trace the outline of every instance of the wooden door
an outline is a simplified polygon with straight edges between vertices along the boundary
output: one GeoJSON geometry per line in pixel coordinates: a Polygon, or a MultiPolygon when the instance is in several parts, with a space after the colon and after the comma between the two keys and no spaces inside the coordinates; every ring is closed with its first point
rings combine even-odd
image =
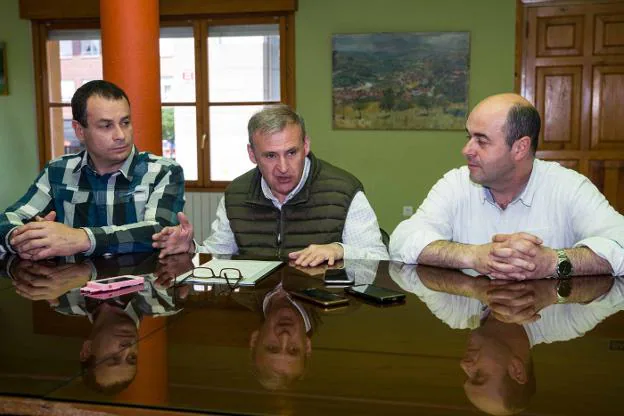
{"type": "Polygon", "coordinates": [[[518,10],[517,53],[521,77],[517,81],[516,87],[522,95],[535,104],[543,120],[537,155],[541,159],[558,161],[565,166],[575,169],[590,178],[619,212],[624,214],[624,1],[564,1],[520,0],[518,10]]]}

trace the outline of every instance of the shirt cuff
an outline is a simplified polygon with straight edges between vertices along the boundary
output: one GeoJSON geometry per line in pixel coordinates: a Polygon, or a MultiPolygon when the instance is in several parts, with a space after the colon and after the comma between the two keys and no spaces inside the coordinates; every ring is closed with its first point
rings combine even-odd
{"type": "Polygon", "coordinates": [[[341,246],[343,250],[343,255],[342,259],[344,260],[347,256],[348,251],[347,247],[349,246],[345,246],[343,243],[339,242],[335,242],[335,244],[337,244],[341,246]]]}
{"type": "Polygon", "coordinates": [[[85,227],[81,227],[81,229],[85,231],[89,239],[90,243],[90,248],[86,251],[82,253],[87,256],[88,256],[92,255],[95,250],[96,244],[95,237],[93,233],[90,229],[85,227]]]}
{"type": "Polygon", "coordinates": [[[16,279],[13,275],[12,270],[13,264],[17,261],[18,257],[19,256],[11,256],[8,260],[6,266],[6,271],[7,275],[12,279],[10,280],[16,280],[16,279]]]}
{"type": "Polygon", "coordinates": [[[84,264],[88,265],[91,270],[90,275],[90,281],[95,280],[97,280],[97,276],[98,276],[97,272],[97,268],[95,266],[93,262],[87,259],[88,260],[84,260],[83,264],[84,264]]]}
{"type": "Polygon", "coordinates": [[[15,226],[6,234],[5,239],[5,246],[10,253],[15,254],[16,254],[16,252],[12,247],[9,241],[10,241],[10,237],[12,233],[18,226],[15,226]]]}
{"type": "Polygon", "coordinates": [[[613,275],[616,276],[624,275],[624,248],[622,247],[616,242],[607,238],[599,237],[590,237],[577,242],[574,246],[574,248],[581,247],[586,247],[593,251],[596,254],[609,262],[613,270],[613,275]]]}

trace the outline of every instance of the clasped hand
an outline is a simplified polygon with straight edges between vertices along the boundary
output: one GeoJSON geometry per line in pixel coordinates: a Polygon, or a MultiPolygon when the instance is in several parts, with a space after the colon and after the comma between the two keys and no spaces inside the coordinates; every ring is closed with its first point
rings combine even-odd
{"type": "Polygon", "coordinates": [[[49,258],[57,256],[67,256],[86,251],[90,248],[90,241],[85,231],[81,229],[76,229],[54,221],[56,217],[56,213],[52,211],[44,217],[37,216],[34,221],[16,228],[10,235],[10,243],[12,248],[22,259],[35,260],[35,261],[49,258]]]}
{"type": "Polygon", "coordinates": [[[501,322],[522,324],[533,322],[541,318],[539,312],[547,306],[555,303],[554,294],[556,281],[551,279],[543,279],[520,282],[497,280],[490,281],[479,290],[479,299],[489,307],[493,316],[501,322]]]}
{"type": "Polygon", "coordinates": [[[26,260],[18,260],[14,267],[12,267],[11,273],[14,279],[13,283],[17,293],[22,296],[33,301],[40,300],[48,300],[55,304],[58,297],[72,289],[83,286],[91,277],[91,269],[89,265],[85,264],[70,264],[58,265],[51,263],[34,262],[26,260]]]}
{"type": "Polygon", "coordinates": [[[491,243],[475,246],[474,269],[481,273],[497,279],[517,280],[536,279],[551,276],[555,268],[556,260],[556,254],[554,250],[544,245],[542,240],[538,237],[528,233],[521,232],[510,234],[497,234],[493,236],[491,243]]]}

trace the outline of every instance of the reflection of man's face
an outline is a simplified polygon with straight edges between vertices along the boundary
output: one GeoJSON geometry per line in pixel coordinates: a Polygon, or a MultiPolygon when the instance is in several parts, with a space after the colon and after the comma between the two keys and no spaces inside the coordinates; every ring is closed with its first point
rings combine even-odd
{"type": "Polygon", "coordinates": [[[527,381],[525,367],[521,360],[516,356],[508,345],[490,336],[483,334],[477,329],[471,333],[466,351],[460,365],[468,377],[464,385],[465,392],[469,400],[478,408],[490,414],[498,415],[515,413],[513,409],[509,409],[509,403],[516,396],[522,394],[523,386],[527,381]]]}
{"type": "Polygon", "coordinates": [[[482,406],[475,403],[485,403],[486,407],[490,408],[497,403],[502,403],[501,394],[500,390],[507,373],[508,352],[509,348],[493,340],[480,335],[477,331],[473,331],[470,336],[468,346],[460,365],[468,377],[464,385],[464,389],[468,398],[480,408],[486,410],[482,406]]]}
{"type": "Polygon", "coordinates": [[[265,321],[260,329],[254,332],[251,337],[252,359],[261,379],[261,383],[268,388],[276,388],[285,387],[293,381],[300,379],[304,372],[306,360],[311,353],[311,342],[306,333],[303,317],[295,307],[285,299],[275,299],[268,312],[265,321]]]}
{"type": "Polygon", "coordinates": [[[136,374],[138,348],[137,343],[138,334],[135,323],[121,310],[115,310],[103,317],[94,326],[90,340],[85,341],[81,355],[81,360],[85,360],[92,356],[97,365],[93,370],[97,384],[104,387],[125,382],[133,379],[136,374]]]}

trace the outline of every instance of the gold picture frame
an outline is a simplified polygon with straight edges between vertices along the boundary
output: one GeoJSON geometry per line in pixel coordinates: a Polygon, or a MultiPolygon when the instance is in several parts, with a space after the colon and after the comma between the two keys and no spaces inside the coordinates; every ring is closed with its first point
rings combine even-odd
{"type": "Polygon", "coordinates": [[[0,42],[0,95],[9,95],[8,80],[7,61],[6,42],[0,42]]]}

